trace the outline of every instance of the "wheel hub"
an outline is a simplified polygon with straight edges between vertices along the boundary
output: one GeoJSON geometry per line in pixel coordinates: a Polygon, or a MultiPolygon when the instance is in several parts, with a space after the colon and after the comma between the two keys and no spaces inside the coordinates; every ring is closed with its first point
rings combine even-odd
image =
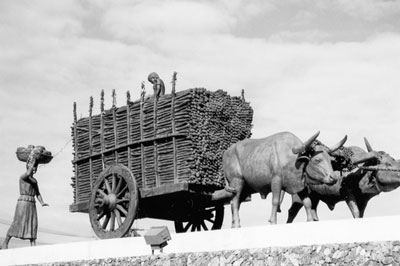
{"type": "Polygon", "coordinates": [[[115,194],[110,194],[108,195],[103,198],[104,202],[104,205],[107,209],[111,211],[115,209],[117,202],[117,198],[115,194]]]}

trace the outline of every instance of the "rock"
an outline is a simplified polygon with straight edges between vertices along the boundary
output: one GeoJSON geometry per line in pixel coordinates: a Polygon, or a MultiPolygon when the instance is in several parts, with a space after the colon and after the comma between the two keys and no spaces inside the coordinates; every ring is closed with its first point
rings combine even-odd
{"type": "Polygon", "coordinates": [[[237,260],[233,263],[233,266],[241,266],[244,260],[245,259],[241,258],[237,260]]]}
{"type": "Polygon", "coordinates": [[[327,255],[331,254],[331,250],[328,248],[326,248],[323,253],[324,253],[325,256],[329,256],[327,255]]]}
{"type": "Polygon", "coordinates": [[[220,261],[219,257],[214,257],[208,264],[208,266],[218,266],[220,265],[220,261]]]}
{"type": "Polygon", "coordinates": [[[254,261],[253,265],[256,266],[264,266],[264,261],[262,260],[257,260],[255,261],[254,261]]]}
{"type": "Polygon", "coordinates": [[[235,255],[234,254],[230,254],[228,257],[228,259],[227,257],[225,262],[228,263],[226,264],[232,263],[233,259],[234,261],[235,255]]]}
{"type": "Polygon", "coordinates": [[[394,262],[393,258],[390,256],[388,256],[384,258],[380,261],[383,265],[388,265],[394,262]]]}

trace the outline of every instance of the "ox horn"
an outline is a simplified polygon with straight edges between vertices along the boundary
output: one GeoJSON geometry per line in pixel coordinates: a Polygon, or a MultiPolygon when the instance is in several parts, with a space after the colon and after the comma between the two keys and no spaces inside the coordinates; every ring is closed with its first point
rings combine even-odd
{"type": "Polygon", "coordinates": [[[344,144],[347,140],[347,135],[345,135],[345,136],[340,142],[335,145],[335,146],[327,148],[329,149],[329,154],[333,153],[334,152],[343,146],[344,144]]]}
{"type": "Polygon", "coordinates": [[[368,152],[372,152],[373,150],[368,140],[364,137],[364,141],[368,152]]]}
{"type": "Polygon", "coordinates": [[[316,140],[320,133],[320,131],[319,131],[316,133],[310,138],[302,145],[299,147],[292,148],[292,152],[295,154],[299,154],[302,153],[309,148],[310,145],[316,140]]]}
{"type": "Polygon", "coordinates": [[[354,165],[362,163],[368,161],[372,159],[376,159],[378,158],[376,152],[372,152],[374,151],[370,152],[369,152],[365,154],[360,158],[355,159],[354,162],[352,159],[352,164],[354,165]]]}

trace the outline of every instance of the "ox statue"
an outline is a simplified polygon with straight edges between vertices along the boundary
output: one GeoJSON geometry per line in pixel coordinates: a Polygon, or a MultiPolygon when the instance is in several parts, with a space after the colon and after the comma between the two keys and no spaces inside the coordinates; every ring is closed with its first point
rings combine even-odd
{"type": "Polygon", "coordinates": [[[347,135],[343,140],[333,147],[327,149],[316,140],[319,134],[319,131],[304,143],[297,137],[291,133],[287,132],[281,132],[262,139],[247,139],[234,144],[226,150],[223,156],[223,166],[224,174],[227,185],[224,189],[214,192],[212,196],[213,200],[231,199],[232,219],[232,227],[240,227],[239,211],[240,203],[250,195],[254,193],[259,193],[264,200],[271,191],[272,193],[272,209],[269,221],[272,225],[277,223],[277,212],[279,207],[281,191],[282,190],[290,194],[298,194],[306,208],[307,216],[310,220],[313,220],[311,212],[311,202],[307,195],[307,189],[305,189],[307,184],[319,184],[323,183],[332,185],[337,181],[337,177],[332,167],[330,154],[340,148],[346,140],[347,135]]]}
{"type": "MultiPolygon", "coordinates": [[[[367,139],[364,139],[368,152],[365,152],[362,148],[353,146],[340,149],[346,150],[349,155],[347,159],[343,159],[343,156],[335,156],[336,162],[332,163],[335,170],[339,172],[339,178],[337,183],[333,186],[319,185],[309,185],[309,195],[311,200],[313,220],[318,221],[317,208],[319,201],[325,202],[330,210],[333,210],[336,204],[342,201],[346,202],[354,218],[363,218],[366,206],[371,198],[383,192],[388,192],[393,190],[400,186],[400,161],[397,161],[388,154],[382,151],[377,152],[373,150],[367,139]]],[[[288,212],[288,223],[292,223],[298,212],[303,206],[301,199],[297,195],[292,195],[292,204],[288,212]]]]}

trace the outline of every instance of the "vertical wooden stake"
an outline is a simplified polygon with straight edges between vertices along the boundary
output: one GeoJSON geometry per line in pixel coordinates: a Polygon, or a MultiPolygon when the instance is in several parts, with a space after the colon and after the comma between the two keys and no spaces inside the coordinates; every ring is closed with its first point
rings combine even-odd
{"type": "Polygon", "coordinates": [[[172,90],[171,109],[171,123],[173,138],[173,169],[174,179],[174,183],[178,183],[178,179],[177,164],[177,150],[176,137],[174,136],[176,132],[175,117],[175,108],[176,88],[177,72],[173,72],[172,83],[172,90]]]}
{"type": "MultiPolygon", "coordinates": [[[[160,178],[158,168],[158,151],[157,142],[158,141],[154,140],[153,144],[154,144],[154,170],[156,182],[156,187],[159,187],[160,185],[160,178]]],[[[157,118],[158,102],[158,98],[155,94],[154,96],[153,117],[154,134],[154,138],[155,140],[156,139],[158,131],[157,128],[157,118]]]]}
{"type": "Polygon", "coordinates": [[[127,110],[126,108],[127,116],[127,135],[128,153],[128,167],[131,171],[132,167],[131,156],[131,148],[129,145],[131,142],[131,135],[130,137],[131,128],[130,121],[131,123],[130,108],[130,93],[131,92],[127,91],[127,110]]]}
{"type": "Polygon", "coordinates": [[[89,169],[90,177],[89,175],[90,181],[90,188],[94,187],[93,186],[93,164],[92,159],[93,147],[92,134],[92,130],[93,124],[92,126],[93,121],[92,117],[93,103],[93,98],[91,95],[90,99],[89,112],[89,157],[90,155],[89,164],[89,169]]]}
{"type": "MultiPolygon", "coordinates": [[[[74,135],[74,156],[75,162],[78,158],[78,157],[77,150],[78,152],[77,142],[78,138],[77,133],[77,111],[76,102],[74,102],[73,107],[74,125],[73,129],[74,135]]],[[[77,204],[79,200],[79,196],[78,189],[79,188],[78,183],[79,175],[78,170],[78,164],[76,163],[74,163],[75,171],[75,204],[77,204]]]]}
{"type": "Polygon", "coordinates": [[[171,84],[172,82],[172,94],[175,94],[176,90],[176,84],[177,76],[177,72],[173,72],[172,80],[171,84]]]}
{"type": "Polygon", "coordinates": [[[102,166],[102,170],[104,170],[105,166],[105,162],[104,151],[105,147],[104,132],[104,95],[104,90],[102,90],[101,93],[100,112],[101,110],[100,119],[100,134],[101,150],[102,166]]]}
{"type": "Polygon", "coordinates": [[[116,106],[116,92],[114,88],[112,91],[112,107],[115,108],[116,106]]]}
{"type": "Polygon", "coordinates": [[[113,120],[114,138],[114,159],[115,163],[118,163],[118,153],[116,149],[117,145],[118,136],[116,116],[116,94],[115,89],[113,89],[112,94],[112,98],[113,103],[112,108],[113,116],[113,120]]]}
{"type": "Polygon", "coordinates": [[[142,183],[142,188],[146,188],[147,187],[146,183],[145,174],[145,170],[144,151],[144,143],[143,145],[144,133],[143,123],[144,115],[144,104],[145,90],[145,86],[144,82],[142,82],[141,87],[140,110],[140,129],[141,149],[141,163],[142,183]]]}

